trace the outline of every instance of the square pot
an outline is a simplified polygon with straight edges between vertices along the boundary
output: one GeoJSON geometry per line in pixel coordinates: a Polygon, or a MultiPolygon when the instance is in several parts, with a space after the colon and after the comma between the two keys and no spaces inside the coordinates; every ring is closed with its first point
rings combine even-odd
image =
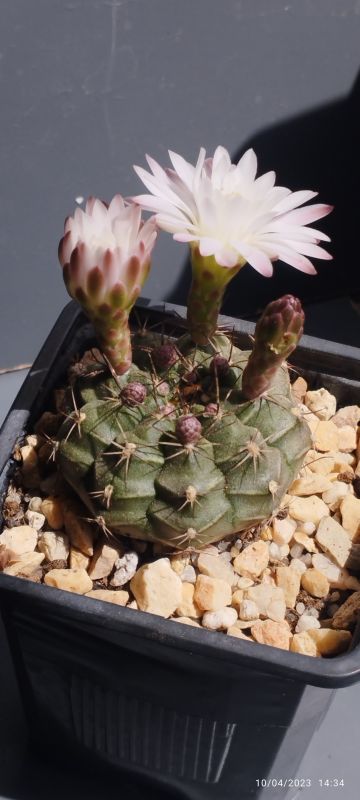
{"type": "MultiPolygon", "coordinates": [[[[234,800],[261,797],[274,798],[279,795],[278,779],[288,780],[289,797],[295,796],[302,784],[294,780],[300,761],[331,700],[332,690],[360,680],[360,627],[355,631],[351,651],[334,659],[316,659],[182,625],[148,614],[0,574],[1,608],[29,724],[30,742],[54,749],[60,748],[89,762],[109,765],[149,779],[154,785],[169,787],[190,800],[234,800]]],[[[11,456],[15,442],[29,429],[44,410],[50,391],[58,384],[73,357],[94,344],[94,330],[73,302],[64,310],[34,364],[7,417],[0,436],[0,497],[5,495],[14,464],[11,456]]],[[[360,349],[304,337],[292,360],[314,387],[326,386],[342,405],[358,402],[360,385],[360,349]]],[[[163,324],[166,330],[183,332],[185,308],[140,300],[135,309],[140,320],[163,324]]],[[[247,348],[254,324],[222,316],[221,322],[234,330],[237,345],[247,348]]]]}

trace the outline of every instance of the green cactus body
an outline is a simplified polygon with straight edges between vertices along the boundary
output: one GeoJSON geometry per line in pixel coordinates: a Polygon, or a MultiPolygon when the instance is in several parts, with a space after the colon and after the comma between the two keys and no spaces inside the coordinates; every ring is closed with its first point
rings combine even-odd
{"type": "Polygon", "coordinates": [[[293,402],[286,365],[278,369],[270,389],[259,398],[245,402],[241,391],[242,376],[250,352],[240,351],[225,335],[215,335],[208,346],[194,346],[187,334],[164,349],[161,337],[152,332],[141,336],[138,347],[133,340],[133,364],[127,373],[115,379],[103,370],[77,379],[74,389],[76,410],[69,401],[68,414],[59,432],[58,461],[62,474],[87,506],[91,515],[113,534],[160,542],[176,549],[198,548],[259,523],[271,516],[299,469],[311,442],[308,425],[292,413],[293,402]]]}

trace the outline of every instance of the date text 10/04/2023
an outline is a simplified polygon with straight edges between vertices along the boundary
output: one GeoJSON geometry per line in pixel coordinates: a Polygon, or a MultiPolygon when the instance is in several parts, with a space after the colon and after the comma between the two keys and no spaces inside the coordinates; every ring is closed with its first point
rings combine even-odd
{"type": "Polygon", "coordinates": [[[315,781],[310,778],[260,778],[256,779],[256,787],[271,788],[277,787],[282,788],[311,788],[316,782],[320,788],[343,788],[345,784],[344,778],[334,777],[322,777],[324,778],[319,778],[315,781]]]}

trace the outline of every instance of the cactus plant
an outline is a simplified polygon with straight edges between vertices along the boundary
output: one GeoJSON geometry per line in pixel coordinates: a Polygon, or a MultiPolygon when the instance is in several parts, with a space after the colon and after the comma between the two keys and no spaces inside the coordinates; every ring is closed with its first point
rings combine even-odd
{"type": "MultiPolygon", "coordinates": [[[[186,217],[187,232],[181,231],[176,237],[191,242],[194,272],[188,307],[188,332],[177,339],[152,331],[133,332],[131,348],[128,315],[149,264],[149,256],[155,237],[153,220],[141,227],[140,217],[117,200],[117,212],[132,218],[132,237],[127,237],[122,223],[117,229],[128,243],[145,231],[135,267],[126,260],[125,278],[106,265],[114,261],[108,248],[109,234],[99,255],[99,232],[89,249],[98,257],[95,282],[83,238],[89,237],[88,220],[72,239],[62,240],[60,254],[67,286],[97,326],[105,360],[82,371],[68,391],[66,412],[55,447],[60,471],[90,511],[91,516],[104,531],[161,543],[177,549],[200,547],[263,522],[277,510],[283,496],[298,471],[311,442],[309,427],[292,409],[294,405],[286,361],[302,334],[304,317],[299,300],[289,295],[270,303],[257,324],[252,352],[239,350],[233,338],[217,328],[217,318],[225,286],[247,260],[266,275],[272,272],[271,260],[281,257],[306,272],[314,269],[305,254],[328,257],[315,242],[328,237],[301,224],[327,214],[331,207],[316,205],[293,211],[314,194],[309,192],[274,191],[272,173],[262,185],[266,201],[261,204],[250,158],[231,169],[222,148],[211,164],[202,157],[195,170],[173,153],[172,159],[178,174],[164,171],[149,158],[155,176],[151,181],[138,169],[147,186],[156,194],[156,180],[164,184],[156,197],[140,196],[135,201],[157,212],[157,224],[176,232],[176,211],[186,217]],[[236,194],[239,181],[253,215],[252,225],[249,212],[236,241],[234,209],[230,220],[233,239],[224,245],[214,209],[209,201],[206,213],[215,226],[214,237],[195,231],[201,179],[206,187],[212,179],[210,200],[223,191],[218,216],[225,220],[227,193],[236,197],[236,212],[243,208],[236,194]],[[124,288],[136,272],[136,287],[124,288]],[[251,231],[252,241],[246,241],[245,228],[251,231]],[[70,251],[76,245],[75,257],[70,251]]],[[[106,213],[99,208],[102,225],[106,213]]]]}

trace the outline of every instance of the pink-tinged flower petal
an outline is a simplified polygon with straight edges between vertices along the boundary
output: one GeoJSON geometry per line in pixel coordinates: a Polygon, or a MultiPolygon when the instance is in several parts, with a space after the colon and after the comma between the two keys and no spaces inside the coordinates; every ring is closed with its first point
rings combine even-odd
{"type": "Polygon", "coordinates": [[[301,208],[285,213],[282,217],[282,222],[286,222],[286,224],[298,224],[305,225],[328,215],[333,210],[333,206],[324,204],[314,204],[312,205],[301,208]]]}
{"type": "Polygon", "coordinates": [[[309,190],[304,190],[298,191],[292,193],[278,203],[274,208],[274,212],[281,214],[302,205],[309,200],[317,196],[319,193],[309,190]]]}
{"type": "Polygon", "coordinates": [[[238,246],[239,251],[250,265],[259,273],[266,277],[271,277],[273,273],[273,268],[272,263],[268,255],[260,250],[247,244],[239,241],[238,246]]]}
{"type": "Polygon", "coordinates": [[[250,147],[244,154],[239,161],[237,165],[237,170],[243,174],[249,182],[254,182],[257,171],[257,158],[254,150],[250,147]]]}
{"type": "Polygon", "coordinates": [[[214,238],[206,237],[201,237],[199,240],[199,246],[200,254],[205,257],[212,255],[221,247],[221,241],[214,238]]]}
{"type": "Polygon", "coordinates": [[[194,167],[181,156],[169,150],[169,156],[175,170],[181,179],[191,192],[192,189],[193,179],[195,171],[194,167]]]}
{"type": "Polygon", "coordinates": [[[227,268],[231,268],[236,266],[239,262],[239,257],[237,252],[231,247],[222,246],[218,247],[214,254],[216,262],[221,266],[227,268]]]}
{"type": "Polygon", "coordinates": [[[174,240],[178,242],[184,243],[188,243],[195,240],[193,239],[195,238],[194,234],[189,233],[185,232],[181,232],[179,233],[175,233],[173,237],[174,240]]]}
{"type": "Polygon", "coordinates": [[[307,274],[317,274],[316,270],[310,260],[304,256],[284,246],[278,247],[278,255],[279,259],[298,270],[307,274]]]}
{"type": "Polygon", "coordinates": [[[316,244],[306,242],[302,241],[297,241],[292,239],[286,240],[284,238],[284,243],[299,253],[308,256],[313,257],[324,260],[332,260],[333,256],[324,249],[316,244]]]}

